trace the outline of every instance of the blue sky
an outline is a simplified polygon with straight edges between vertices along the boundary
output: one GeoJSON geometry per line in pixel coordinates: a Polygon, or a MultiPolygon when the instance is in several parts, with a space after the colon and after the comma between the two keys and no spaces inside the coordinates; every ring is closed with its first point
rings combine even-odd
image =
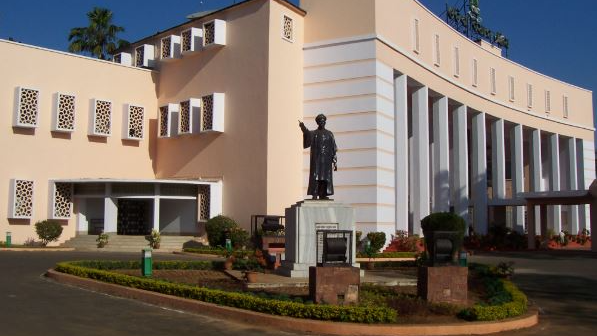
{"type": "MultiPolygon", "coordinates": [[[[479,0],[485,27],[503,32],[510,40],[509,59],[544,74],[593,91],[597,90],[597,37],[597,0],[479,0]]],[[[105,7],[113,10],[115,23],[125,27],[126,31],[121,37],[133,41],[184,22],[186,14],[231,5],[234,0],[65,0],[29,0],[25,1],[3,0],[0,4],[0,38],[5,39],[11,37],[20,42],[66,51],[68,44],[67,38],[70,28],[87,26],[86,14],[93,6],[105,7]]],[[[453,5],[461,0],[419,0],[438,15],[444,11],[446,2],[453,5]]],[[[596,107],[597,98],[594,94],[593,102],[596,107]]]]}

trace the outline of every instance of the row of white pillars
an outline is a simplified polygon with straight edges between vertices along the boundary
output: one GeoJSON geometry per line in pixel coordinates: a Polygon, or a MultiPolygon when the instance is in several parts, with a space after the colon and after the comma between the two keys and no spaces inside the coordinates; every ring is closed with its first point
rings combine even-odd
{"type": "MultiPolygon", "coordinates": [[[[487,154],[486,113],[476,111],[471,117],[471,195],[469,195],[468,132],[468,108],[463,105],[457,107],[452,113],[452,163],[450,166],[449,112],[448,98],[444,96],[433,100],[432,123],[429,119],[429,92],[426,86],[414,88],[412,96],[408,97],[408,77],[402,74],[394,79],[395,117],[395,174],[396,206],[395,210],[397,229],[408,230],[409,211],[412,211],[413,233],[421,235],[420,220],[432,212],[449,211],[451,207],[468,222],[470,198],[474,209],[475,232],[486,235],[488,227],[487,154]],[[412,141],[409,152],[408,117],[409,113],[408,100],[412,100],[412,141]],[[431,160],[429,142],[431,130],[433,141],[433,160],[431,160]],[[409,163],[411,177],[410,182],[417,185],[409,185],[409,163]],[[430,161],[433,165],[430,171],[430,161]],[[409,197],[411,205],[409,210],[409,197]]],[[[491,123],[492,169],[493,199],[506,199],[505,120],[499,119],[491,123]]],[[[512,127],[510,136],[512,188],[514,194],[524,192],[523,125],[517,124],[512,127]]],[[[541,131],[533,128],[530,133],[530,191],[543,191],[541,131]]],[[[553,133],[549,138],[550,169],[549,182],[552,192],[560,189],[559,135],[553,133]]],[[[578,171],[578,139],[567,139],[568,183],[571,190],[577,189],[582,171],[578,171]]],[[[513,208],[513,219],[519,232],[525,227],[525,207],[519,206],[513,208]]],[[[572,206],[568,214],[573,233],[577,232],[583,213],[578,211],[578,206],[572,206]]],[[[558,233],[561,228],[561,206],[552,206],[549,213],[553,220],[553,227],[558,233]]],[[[542,216],[537,212],[534,217],[537,221],[542,216]]]]}

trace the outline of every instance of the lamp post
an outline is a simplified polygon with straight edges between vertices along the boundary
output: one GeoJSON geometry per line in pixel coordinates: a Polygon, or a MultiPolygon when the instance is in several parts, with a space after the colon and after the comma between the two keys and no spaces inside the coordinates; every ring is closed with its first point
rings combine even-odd
{"type": "Polygon", "coordinates": [[[142,263],[141,268],[142,272],[142,276],[147,277],[151,277],[152,275],[152,249],[148,248],[142,250],[142,263]]]}

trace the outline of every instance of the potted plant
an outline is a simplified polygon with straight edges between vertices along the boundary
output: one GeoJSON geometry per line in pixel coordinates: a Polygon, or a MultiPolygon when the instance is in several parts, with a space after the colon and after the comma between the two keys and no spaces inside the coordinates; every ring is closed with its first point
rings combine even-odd
{"type": "Polygon", "coordinates": [[[161,236],[158,230],[152,229],[151,234],[145,237],[148,242],[149,242],[149,246],[153,249],[158,249],[160,248],[161,236]]]}
{"type": "Polygon", "coordinates": [[[458,257],[458,253],[462,248],[466,226],[464,219],[456,214],[448,212],[432,213],[421,220],[421,225],[425,238],[425,245],[427,253],[427,259],[432,265],[441,264],[456,264],[458,257]]]}
{"type": "Polygon", "coordinates": [[[97,240],[96,238],[97,246],[98,248],[102,248],[106,245],[108,244],[109,236],[108,234],[102,232],[102,233],[99,234],[97,240]]]}
{"type": "Polygon", "coordinates": [[[248,259],[244,265],[244,272],[243,272],[245,280],[249,283],[256,283],[257,273],[264,273],[264,268],[267,264],[265,259],[261,250],[257,249],[253,255],[248,259]]]}
{"type": "Polygon", "coordinates": [[[232,250],[230,250],[226,249],[224,255],[226,259],[224,263],[224,269],[227,270],[231,270],[233,269],[233,265],[236,259],[234,255],[232,250]]]}

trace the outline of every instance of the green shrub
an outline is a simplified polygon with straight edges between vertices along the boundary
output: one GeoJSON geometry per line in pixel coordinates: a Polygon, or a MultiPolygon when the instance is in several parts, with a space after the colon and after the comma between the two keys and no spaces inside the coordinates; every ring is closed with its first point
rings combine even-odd
{"type": "MultiPolygon", "coordinates": [[[[375,254],[374,258],[412,258],[416,257],[417,253],[415,252],[382,252],[384,253],[379,253],[375,254]]],[[[362,258],[369,257],[364,253],[358,252],[357,255],[358,258],[362,258]]]]}
{"type": "MultiPolygon", "coordinates": [[[[227,256],[228,251],[221,247],[206,247],[202,248],[184,248],[183,250],[184,252],[202,254],[214,255],[223,256],[227,256]]],[[[255,252],[251,250],[236,250],[232,252],[232,256],[239,258],[244,258],[252,255],[255,252]]]]}
{"type": "Polygon", "coordinates": [[[225,246],[226,238],[226,232],[231,232],[234,228],[238,228],[238,224],[232,219],[223,215],[219,215],[208,220],[206,224],[206,231],[210,245],[215,247],[216,246],[225,246]]]}
{"type": "Polygon", "coordinates": [[[41,241],[42,245],[45,246],[50,242],[57,241],[62,233],[63,229],[62,225],[58,222],[53,220],[45,220],[36,223],[35,226],[36,232],[41,241]]]}
{"type": "MultiPolygon", "coordinates": [[[[456,214],[448,212],[437,212],[439,213],[434,213],[427,216],[421,220],[421,227],[425,236],[429,236],[431,232],[440,231],[454,231],[458,232],[458,237],[453,241],[455,250],[457,251],[461,249],[464,239],[464,235],[466,227],[466,224],[463,218],[456,214]]],[[[432,243],[430,239],[426,239],[425,244],[427,251],[431,250],[429,244],[432,243]]]]}
{"type": "Polygon", "coordinates": [[[386,236],[384,232],[370,232],[367,234],[367,238],[370,242],[370,245],[371,249],[374,254],[379,253],[385,244],[386,240],[386,236]]]}
{"type": "Polygon", "coordinates": [[[230,238],[234,249],[239,249],[243,247],[246,247],[249,242],[249,233],[245,230],[239,227],[235,227],[231,229],[230,234],[230,238]]]}
{"type": "MultiPolygon", "coordinates": [[[[385,323],[394,322],[396,318],[396,312],[390,308],[376,307],[341,306],[307,304],[298,302],[284,301],[258,297],[250,294],[231,292],[181,284],[177,284],[153,279],[131,276],[110,272],[106,269],[113,269],[117,266],[140,266],[138,262],[119,262],[85,261],[83,262],[63,262],[56,265],[56,271],[109,283],[192,299],[215,304],[243,309],[274,315],[321,320],[368,323],[385,323]],[[104,268],[98,268],[90,266],[96,266],[104,268]]],[[[154,268],[167,266],[212,267],[210,262],[156,262],[154,268]]]]}

